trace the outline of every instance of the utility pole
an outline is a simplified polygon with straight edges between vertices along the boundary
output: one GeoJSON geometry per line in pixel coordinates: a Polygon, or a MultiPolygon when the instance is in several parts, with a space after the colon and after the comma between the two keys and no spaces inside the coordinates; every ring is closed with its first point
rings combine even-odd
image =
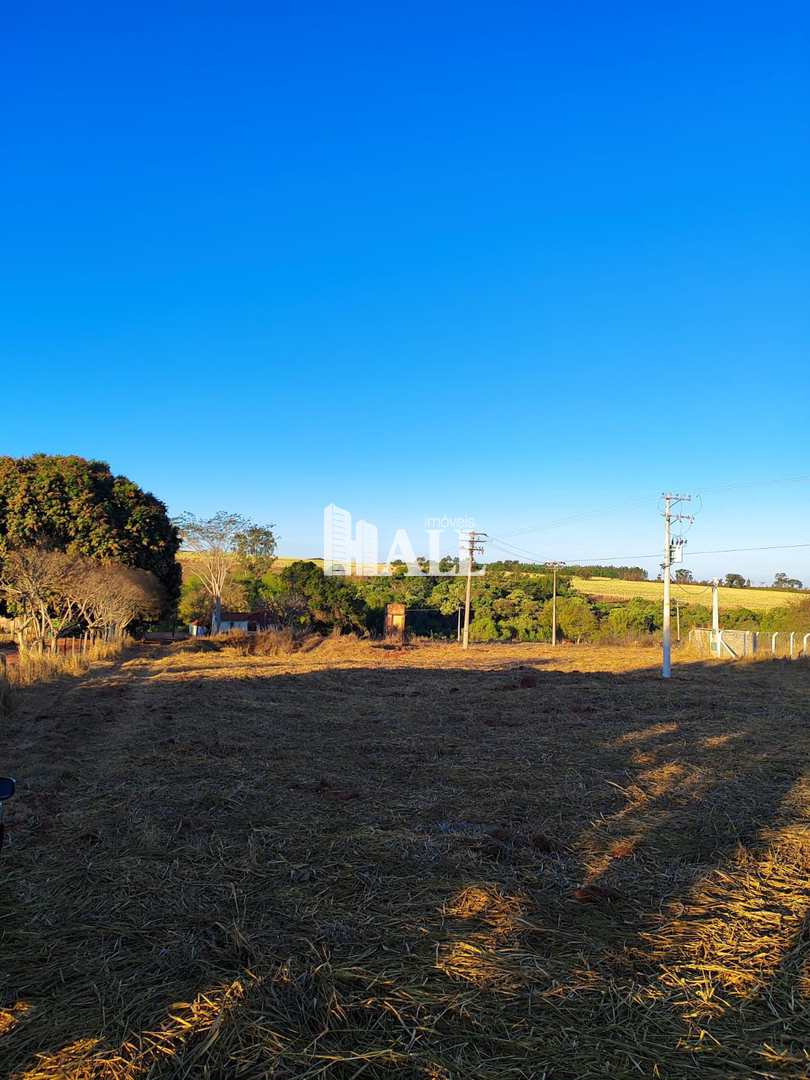
{"type": "Polygon", "coordinates": [[[682,561],[682,549],[685,542],[680,537],[673,546],[672,537],[672,521],[694,520],[690,515],[672,514],[672,506],[680,502],[689,502],[691,497],[687,495],[676,495],[664,493],[664,561],[662,565],[663,575],[663,636],[662,678],[671,678],[671,565],[673,561],[682,561]]]}
{"type": "Polygon", "coordinates": [[[712,584],[712,649],[719,654],[720,650],[719,641],[719,579],[713,579],[712,584]]]}
{"type": "Polygon", "coordinates": [[[467,536],[467,575],[465,599],[465,609],[463,633],[462,647],[467,650],[469,643],[469,630],[471,595],[471,584],[474,553],[483,553],[483,543],[486,538],[487,534],[470,530],[467,536]]]}
{"type": "Polygon", "coordinates": [[[552,637],[551,642],[552,646],[556,646],[557,642],[557,577],[558,569],[565,564],[558,562],[554,562],[550,564],[552,568],[553,576],[552,611],[552,637]]]}
{"type": "Polygon", "coordinates": [[[663,577],[663,641],[662,678],[671,678],[670,603],[670,592],[671,582],[670,577],[671,555],[671,496],[667,494],[664,497],[664,550],[663,577]]]}

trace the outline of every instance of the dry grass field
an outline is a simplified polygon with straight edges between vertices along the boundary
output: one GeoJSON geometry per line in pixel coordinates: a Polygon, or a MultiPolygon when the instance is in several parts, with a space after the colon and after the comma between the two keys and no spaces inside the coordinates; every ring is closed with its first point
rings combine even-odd
{"type": "MultiPolygon", "coordinates": [[[[177,560],[180,564],[184,578],[187,578],[195,573],[195,563],[199,562],[200,556],[193,552],[185,551],[180,551],[177,555],[177,560]]],[[[276,572],[280,573],[283,569],[297,561],[302,561],[295,557],[289,557],[277,556],[272,565],[272,569],[276,572]]],[[[301,559],[312,562],[321,567],[323,566],[323,557],[309,557],[303,556],[301,559]]]]}
{"type": "MultiPolygon", "coordinates": [[[[589,578],[573,577],[572,586],[581,594],[612,600],[625,600],[637,597],[661,602],[663,597],[663,583],[653,581],[629,581],[607,578],[589,578]]],[[[807,600],[807,591],[784,591],[764,589],[719,587],[719,601],[721,608],[747,608],[755,611],[784,606],[807,600]]],[[[711,586],[672,583],[672,597],[683,602],[711,607],[711,586]]]]}
{"type": "Polygon", "coordinates": [[[807,1077],[810,1066],[810,904],[807,757],[810,740],[810,667],[806,662],[704,663],[680,657],[670,684],[659,681],[654,650],[585,647],[511,646],[385,648],[351,640],[325,639],[290,655],[258,657],[210,642],[142,647],[81,677],[17,691],[15,712],[4,722],[0,771],[16,772],[20,791],[9,807],[0,896],[0,1074],[19,1080],[159,1080],[167,1078],[412,1078],[422,1080],[807,1077]]]}

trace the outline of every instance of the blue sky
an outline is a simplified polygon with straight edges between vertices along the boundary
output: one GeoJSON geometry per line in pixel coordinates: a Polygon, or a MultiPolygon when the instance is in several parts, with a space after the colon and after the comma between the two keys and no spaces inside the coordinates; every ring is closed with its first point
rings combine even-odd
{"type": "MultiPolygon", "coordinates": [[[[810,261],[809,17],[805,5],[498,5],[309,5],[303,16],[290,5],[144,5],[135,9],[42,7],[5,14],[2,70],[0,357],[4,371],[2,453],[71,452],[104,459],[167,501],[172,512],[234,509],[277,525],[283,554],[319,554],[322,507],[332,501],[378,523],[384,538],[398,525],[419,533],[426,516],[472,516],[480,528],[545,558],[654,553],[659,545],[658,494],[666,488],[704,493],[689,540],[692,551],[810,542],[809,481],[774,482],[810,473],[807,419],[810,261]]],[[[738,570],[760,581],[782,568],[810,582],[810,547],[791,551],[694,557],[696,575],[738,570]]]]}

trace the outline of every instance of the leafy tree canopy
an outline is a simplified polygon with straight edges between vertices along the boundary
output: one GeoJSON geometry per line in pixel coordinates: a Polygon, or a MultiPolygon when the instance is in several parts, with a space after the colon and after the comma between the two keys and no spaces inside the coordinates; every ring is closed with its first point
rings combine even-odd
{"type": "Polygon", "coordinates": [[[725,578],[725,584],[727,587],[738,588],[743,588],[746,584],[746,579],[741,575],[737,573],[728,573],[725,578]]]}
{"type": "Polygon", "coordinates": [[[773,587],[777,589],[794,589],[798,590],[803,588],[803,583],[798,579],[789,577],[785,572],[778,572],[775,576],[773,587]]]}
{"type": "Polygon", "coordinates": [[[56,550],[152,571],[162,586],[166,611],[174,609],[180,590],[180,568],[175,558],[179,545],[179,538],[162,502],[124,476],[115,476],[106,463],[73,456],[37,454],[26,458],[0,457],[0,562],[7,550],[38,544],[56,550]]]}

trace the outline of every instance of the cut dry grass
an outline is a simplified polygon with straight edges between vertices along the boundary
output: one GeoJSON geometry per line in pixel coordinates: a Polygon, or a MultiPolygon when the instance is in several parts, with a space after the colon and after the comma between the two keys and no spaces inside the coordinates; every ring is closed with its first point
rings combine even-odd
{"type": "Polygon", "coordinates": [[[12,703],[12,691],[11,684],[8,673],[7,662],[5,655],[0,654],[0,718],[4,717],[11,711],[12,703]]]}
{"type": "Polygon", "coordinates": [[[387,648],[330,637],[270,656],[242,655],[232,642],[141,648],[117,665],[69,682],[22,689],[6,732],[3,765],[18,776],[19,794],[10,805],[0,910],[3,940],[2,1071],[16,1080],[158,1080],[184,1077],[427,1078],[451,1080],[657,1076],[665,1078],[806,1077],[810,1063],[810,972],[808,954],[808,663],[680,663],[670,684],[660,682],[649,650],[526,646],[387,648]]]}
{"type": "Polygon", "coordinates": [[[8,687],[12,689],[31,686],[65,676],[77,676],[85,674],[95,662],[118,658],[129,643],[128,639],[124,642],[88,642],[83,649],[78,641],[76,651],[43,652],[25,651],[19,654],[15,653],[5,658],[0,674],[4,674],[8,687]]]}

